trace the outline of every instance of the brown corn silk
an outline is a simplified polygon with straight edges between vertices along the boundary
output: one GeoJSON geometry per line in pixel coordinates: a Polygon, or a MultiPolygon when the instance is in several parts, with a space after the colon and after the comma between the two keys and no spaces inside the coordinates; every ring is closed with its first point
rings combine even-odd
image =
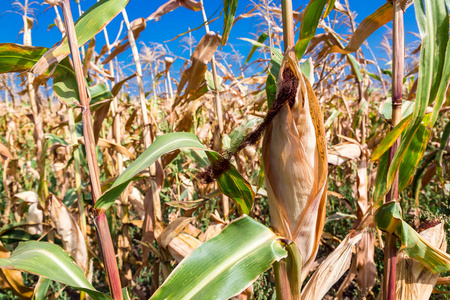
{"type": "Polygon", "coordinates": [[[325,137],[322,114],[317,99],[307,78],[301,73],[298,62],[286,54],[281,66],[277,83],[277,92],[273,106],[282,103],[283,107],[266,129],[263,142],[263,159],[272,226],[275,231],[296,243],[301,254],[302,260],[302,280],[304,280],[316,256],[325,221],[327,175],[328,169],[325,137]]]}

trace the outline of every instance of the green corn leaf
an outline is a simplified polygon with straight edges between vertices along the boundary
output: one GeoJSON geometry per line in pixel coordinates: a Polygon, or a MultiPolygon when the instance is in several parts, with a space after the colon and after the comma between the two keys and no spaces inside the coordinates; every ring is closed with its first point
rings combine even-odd
{"type": "Polygon", "coordinates": [[[35,288],[34,294],[32,298],[32,300],[45,300],[47,295],[47,293],[51,283],[51,280],[41,276],[38,281],[35,288]]]}
{"type": "MultiPolygon", "coordinates": [[[[75,28],[77,36],[78,45],[81,46],[90,40],[99,32],[119,13],[123,10],[129,1],[130,0],[101,0],[90,7],[75,23],[75,28]]],[[[70,51],[67,38],[65,36],[58,46],[52,48],[45,53],[34,66],[33,71],[37,75],[44,74],[52,64],[59,62],[68,55],[70,51]]]]}
{"type": "Polygon", "coordinates": [[[427,147],[428,141],[430,137],[431,132],[432,131],[428,129],[430,124],[431,119],[431,115],[427,115],[424,120],[420,125],[411,141],[411,143],[405,152],[404,158],[400,162],[399,168],[402,172],[399,172],[399,192],[403,191],[408,185],[412,181],[414,174],[421,159],[427,147]]]}
{"type": "Polygon", "coordinates": [[[6,259],[0,259],[0,268],[9,268],[36,274],[51,280],[57,281],[87,293],[95,300],[111,299],[110,297],[96,290],[89,282],[84,275],[83,271],[80,269],[63,249],[57,245],[43,242],[30,241],[18,244],[20,245],[15,249],[10,257],[6,259]]]}
{"type": "Polygon", "coordinates": [[[275,78],[269,70],[267,78],[265,90],[266,90],[267,99],[269,107],[270,107],[275,100],[276,94],[276,88],[277,90],[276,83],[276,76],[275,78]]]}
{"type": "Polygon", "coordinates": [[[386,195],[388,191],[386,187],[387,187],[387,183],[388,161],[389,153],[390,152],[386,151],[380,156],[380,159],[378,163],[378,166],[376,178],[374,190],[373,201],[376,203],[380,201],[386,195]]]}
{"type": "Polygon", "coordinates": [[[178,132],[180,133],[173,133],[164,135],[156,138],[154,142],[134,161],[130,165],[116,180],[108,191],[105,192],[98,200],[95,205],[96,208],[106,210],[113,204],[115,200],[127,186],[135,175],[151,166],[162,155],[181,148],[192,148],[196,149],[207,150],[205,146],[201,143],[195,135],[188,133],[178,132]]]}
{"type": "Polygon", "coordinates": [[[238,3],[238,0],[223,0],[224,8],[224,24],[222,40],[222,46],[224,46],[227,42],[229,35],[232,26],[234,21],[238,3]]]}
{"type": "MultiPolygon", "coordinates": [[[[48,49],[43,47],[36,47],[26,46],[10,43],[2,43],[0,46],[0,73],[19,72],[24,72],[29,71],[35,65],[48,49]]],[[[49,75],[54,78],[53,83],[54,91],[60,100],[65,103],[70,104],[77,100],[78,100],[78,91],[74,71],[68,59],[63,59],[59,65],[51,72],[47,70],[42,74],[49,75]]]]}
{"type": "MultiPolygon", "coordinates": [[[[91,97],[90,106],[91,110],[93,110],[98,102],[100,102],[104,100],[113,98],[113,96],[111,92],[108,87],[104,83],[100,83],[95,85],[91,87],[89,87],[89,92],[91,97]]],[[[98,106],[102,104],[97,105],[98,106]]]]}
{"type": "Polygon", "coordinates": [[[401,244],[400,251],[404,251],[408,256],[420,262],[429,268],[433,273],[450,272],[450,255],[433,246],[419,235],[415,230],[404,221],[402,220],[399,203],[395,202],[389,202],[380,207],[375,214],[375,221],[378,228],[388,233],[396,235],[399,239],[401,244]]]}
{"type": "MultiPolygon", "coordinates": [[[[130,182],[134,179],[137,174],[151,166],[162,155],[175,150],[186,148],[208,151],[210,155],[216,157],[217,153],[208,149],[199,141],[198,137],[193,134],[184,132],[176,132],[157,137],[153,143],[134,161],[128,167],[116,180],[113,184],[96,202],[95,207],[102,210],[108,209],[120,195],[130,182]]],[[[218,183],[224,194],[236,201],[242,212],[249,212],[253,204],[254,194],[249,183],[238,173],[234,166],[219,178],[218,183]],[[234,190],[241,188],[244,190],[234,190]],[[241,196],[246,198],[238,198],[241,196]]]]}
{"type": "Polygon", "coordinates": [[[363,81],[363,79],[360,68],[360,64],[356,61],[355,57],[351,54],[347,54],[348,62],[350,63],[352,72],[356,79],[356,83],[357,81],[358,83],[363,81]]]}
{"type": "Polygon", "coordinates": [[[256,279],[258,275],[267,270],[274,261],[278,261],[287,256],[278,237],[269,229],[246,215],[245,216],[236,220],[226,227],[220,234],[201,245],[179,264],[153,296],[150,300],[169,299],[179,300],[190,299],[227,299],[238,294],[256,279]]]}
{"type": "MultiPolygon", "coordinates": [[[[255,194],[251,186],[247,181],[243,179],[241,175],[232,164],[229,170],[220,176],[217,181],[222,192],[233,200],[238,204],[240,209],[243,214],[249,214],[253,205],[253,199],[255,198],[255,194]]],[[[206,153],[208,157],[212,164],[219,160],[220,156],[217,152],[207,151],[206,153]]]]}
{"type": "MultiPolygon", "coordinates": [[[[391,120],[392,118],[392,99],[390,98],[387,100],[382,102],[381,106],[380,107],[379,112],[383,117],[383,118],[387,120],[391,120]]],[[[402,100],[401,113],[401,118],[402,120],[408,116],[413,113],[415,104],[415,102],[411,101],[402,100]]]]}
{"type": "Polygon", "coordinates": [[[304,54],[306,50],[309,43],[314,36],[325,6],[329,0],[311,0],[306,8],[304,12],[302,23],[301,23],[299,40],[297,42],[295,46],[295,51],[297,59],[300,60],[304,54]]]}
{"type": "Polygon", "coordinates": [[[323,18],[325,18],[330,14],[333,9],[335,4],[335,0],[329,0],[328,3],[327,7],[324,13],[323,18]]]}
{"type": "MultiPolygon", "coordinates": [[[[255,52],[260,46],[256,45],[253,45],[245,61],[244,65],[248,63],[255,52]]],[[[258,37],[257,43],[263,44],[266,39],[268,38],[268,34],[264,32],[258,37]]]]}
{"type": "MultiPolygon", "coordinates": [[[[445,0],[415,0],[416,18],[419,26],[419,30],[422,37],[422,45],[419,66],[419,74],[416,103],[411,122],[394,157],[388,173],[387,185],[389,189],[402,162],[405,158],[407,151],[416,151],[414,154],[414,164],[409,168],[415,168],[420,160],[425,150],[430,135],[430,131],[438,117],[439,112],[444,100],[450,75],[450,58],[448,57],[450,53],[450,41],[448,33],[449,29],[449,13],[445,4],[445,0]],[[425,120],[427,133],[422,133],[422,136],[417,136],[420,129],[424,121],[426,108],[434,102],[433,112],[430,120],[425,120]],[[418,137],[420,139],[420,143],[416,142],[418,137]],[[408,150],[409,147],[413,147],[413,149],[408,150]]],[[[409,170],[403,178],[403,184],[408,183],[415,172],[409,170]]]]}
{"type": "Polygon", "coordinates": [[[441,137],[440,146],[439,150],[437,151],[436,158],[437,173],[440,180],[443,186],[444,186],[444,175],[442,165],[443,167],[443,162],[442,162],[445,151],[445,148],[447,144],[447,142],[450,137],[450,122],[447,122],[441,137]]]}
{"type": "Polygon", "coordinates": [[[395,142],[397,139],[409,125],[411,121],[411,115],[406,118],[402,120],[399,124],[392,129],[381,142],[377,148],[374,151],[371,156],[371,160],[376,160],[380,158],[395,142]]]}

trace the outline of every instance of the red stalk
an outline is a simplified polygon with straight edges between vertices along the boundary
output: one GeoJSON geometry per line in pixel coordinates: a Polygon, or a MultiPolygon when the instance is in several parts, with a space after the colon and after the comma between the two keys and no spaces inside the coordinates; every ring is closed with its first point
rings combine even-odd
{"type": "MultiPolygon", "coordinates": [[[[82,113],[83,133],[86,152],[86,157],[90,174],[92,199],[94,204],[101,195],[101,191],[99,175],[99,171],[95,149],[95,143],[92,128],[92,117],[89,105],[90,100],[87,94],[87,89],[83,75],[83,71],[74,23],[70,8],[70,0],[62,0],[61,5],[63,10],[64,22],[71,54],[72,56],[79,94],[82,113]]],[[[111,295],[116,300],[123,300],[120,278],[114,249],[108,225],[106,216],[104,211],[98,210],[96,212],[97,216],[95,220],[102,256],[108,277],[111,295]]]]}

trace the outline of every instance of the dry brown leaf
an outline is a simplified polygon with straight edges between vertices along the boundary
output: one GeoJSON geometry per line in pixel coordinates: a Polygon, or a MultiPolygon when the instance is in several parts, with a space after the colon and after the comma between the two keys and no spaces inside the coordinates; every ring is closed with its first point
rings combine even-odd
{"type": "Polygon", "coordinates": [[[439,285],[450,285],[450,276],[446,276],[448,277],[439,277],[436,284],[439,285]]]}
{"type": "Polygon", "coordinates": [[[360,158],[361,154],[361,148],[358,144],[346,142],[333,146],[328,149],[328,163],[335,166],[341,165],[343,163],[350,160],[355,160],[360,158]]]}
{"type": "Polygon", "coordinates": [[[203,239],[203,242],[205,242],[210,239],[220,234],[226,225],[221,223],[214,223],[210,225],[209,225],[206,231],[205,232],[203,239]]]}
{"type": "Polygon", "coordinates": [[[32,235],[37,234],[43,234],[43,224],[39,224],[43,222],[43,211],[39,207],[39,198],[36,192],[32,191],[26,191],[14,195],[14,197],[18,198],[28,203],[29,203],[27,218],[27,223],[37,223],[40,225],[27,226],[27,232],[32,235]]]}
{"type": "Polygon", "coordinates": [[[184,233],[180,233],[171,240],[167,247],[168,250],[171,254],[174,259],[180,262],[199,246],[203,243],[196,238],[188,234],[184,233]]]}
{"type": "Polygon", "coordinates": [[[359,233],[352,232],[346,236],[346,237],[334,251],[320,264],[319,268],[315,271],[302,291],[302,300],[311,300],[322,299],[323,297],[334,284],[337,281],[342,277],[349,267],[350,265],[352,254],[352,247],[361,240],[363,233],[359,232],[359,233]]]}
{"type": "Polygon", "coordinates": [[[278,96],[291,99],[280,110],[266,130],[262,148],[265,177],[269,202],[271,223],[275,231],[296,243],[302,256],[302,281],[306,276],[316,256],[325,221],[327,174],[328,169],[323,118],[317,99],[308,80],[302,74],[299,68],[299,64],[287,54],[284,58],[279,74],[277,86],[277,97],[274,104],[278,101],[278,96]],[[293,83],[296,79],[299,86],[295,89],[293,83]]]}
{"type": "Polygon", "coordinates": [[[74,217],[63,203],[55,196],[51,195],[49,198],[49,208],[50,216],[63,243],[63,248],[70,254],[71,254],[77,264],[83,271],[87,271],[88,256],[85,239],[74,217]]]}
{"type": "Polygon", "coordinates": [[[346,54],[357,51],[365,40],[374,32],[379,28],[392,20],[393,16],[393,4],[389,1],[380,7],[372,14],[365,18],[357,28],[351,38],[349,42],[345,48],[343,48],[339,45],[333,45],[330,50],[330,53],[337,52],[342,54],[346,54]]]}
{"type": "Polygon", "coordinates": [[[358,272],[357,273],[357,280],[360,291],[363,298],[370,292],[374,285],[377,273],[374,259],[375,243],[375,236],[371,230],[365,230],[363,234],[362,238],[357,247],[356,259],[357,263],[358,272]]]}
{"type": "Polygon", "coordinates": [[[94,119],[92,127],[95,143],[99,142],[98,141],[103,122],[107,115],[109,111],[111,101],[105,101],[107,102],[101,104],[99,108],[94,112],[94,119]]]}
{"type": "MultiPolygon", "coordinates": [[[[24,284],[21,272],[16,270],[9,270],[4,268],[0,270],[0,285],[1,289],[11,291],[21,299],[30,299],[33,295],[33,289],[28,287],[24,284]]],[[[5,259],[10,257],[10,253],[0,242],[0,258],[5,259]]]]}
{"type": "MultiPolygon", "coordinates": [[[[98,146],[104,148],[111,148],[120,153],[127,156],[131,159],[133,160],[135,159],[135,155],[131,153],[128,149],[123,146],[113,142],[107,140],[100,137],[97,143],[98,146]]],[[[81,137],[78,138],[78,143],[83,144],[84,144],[84,139],[81,137]]]]}
{"type": "Polygon", "coordinates": [[[172,0],[168,1],[164,4],[160,6],[157,10],[146,19],[146,21],[153,20],[154,20],[158,21],[162,15],[166,14],[176,9],[181,6],[189,9],[195,11],[199,11],[202,7],[201,2],[193,0],[172,0]]]}
{"type": "Polygon", "coordinates": [[[145,211],[144,210],[144,197],[140,191],[135,187],[132,187],[132,192],[128,194],[128,199],[133,208],[133,211],[142,219],[144,216],[145,211]]]}
{"type": "Polygon", "coordinates": [[[3,160],[5,160],[9,158],[10,159],[14,158],[13,157],[10,151],[9,150],[4,144],[0,143],[0,155],[2,156],[3,160]]]}
{"type": "MultiPolygon", "coordinates": [[[[432,272],[421,263],[410,258],[402,251],[399,251],[397,259],[397,274],[396,297],[397,299],[408,300],[429,299],[439,277],[439,275],[432,272]]],[[[443,221],[435,226],[420,232],[420,235],[434,246],[445,252],[447,248],[445,229],[443,221]]]]}
{"type": "MultiPolygon", "coordinates": [[[[144,221],[142,228],[142,242],[151,244],[156,239],[159,245],[161,240],[160,238],[164,228],[162,220],[162,216],[160,203],[159,191],[160,191],[155,181],[151,179],[150,183],[150,187],[147,192],[145,196],[144,203],[145,214],[144,221]]],[[[143,261],[147,261],[149,253],[148,247],[143,247],[143,261]]]]}
{"type": "Polygon", "coordinates": [[[205,73],[207,69],[207,65],[212,58],[214,53],[220,45],[221,41],[221,36],[210,31],[202,38],[196,47],[192,55],[191,60],[191,66],[183,72],[180,82],[178,86],[177,93],[179,96],[187,82],[187,85],[184,95],[188,96],[198,88],[204,78],[205,73]]]}
{"type": "Polygon", "coordinates": [[[195,218],[180,217],[176,219],[165,228],[161,235],[161,244],[160,244],[163,248],[167,248],[168,245],[171,241],[174,238],[180,233],[184,230],[184,228],[195,218]]]}

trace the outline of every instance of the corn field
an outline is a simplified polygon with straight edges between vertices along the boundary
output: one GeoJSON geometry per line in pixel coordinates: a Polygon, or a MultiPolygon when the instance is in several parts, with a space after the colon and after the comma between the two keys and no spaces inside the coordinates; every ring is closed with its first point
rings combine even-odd
{"type": "Polygon", "coordinates": [[[0,299],[174,299],[274,299],[281,300],[350,299],[450,299],[450,255],[448,250],[450,219],[450,45],[448,0],[399,0],[377,1],[377,9],[358,19],[351,0],[265,0],[243,1],[163,0],[139,7],[140,17],[131,20],[126,11],[140,4],[135,0],[16,0],[0,4],[21,23],[17,41],[0,44],[0,299]],[[59,42],[53,46],[34,43],[40,13],[55,20],[48,28],[61,34],[59,42]],[[154,34],[155,23],[178,30],[176,36],[162,33],[168,42],[160,43],[144,38],[154,34]],[[413,43],[406,40],[405,14],[414,15],[418,30],[413,43]],[[176,12],[188,13],[196,18],[187,25],[170,17],[176,12]],[[368,43],[370,37],[384,28],[385,34],[378,44],[368,43]],[[251,32],[242,31],[241,22],[251,22],[251,32]],[[383,57],[377,57],[372,49],[382,49],[383,57]]]}

